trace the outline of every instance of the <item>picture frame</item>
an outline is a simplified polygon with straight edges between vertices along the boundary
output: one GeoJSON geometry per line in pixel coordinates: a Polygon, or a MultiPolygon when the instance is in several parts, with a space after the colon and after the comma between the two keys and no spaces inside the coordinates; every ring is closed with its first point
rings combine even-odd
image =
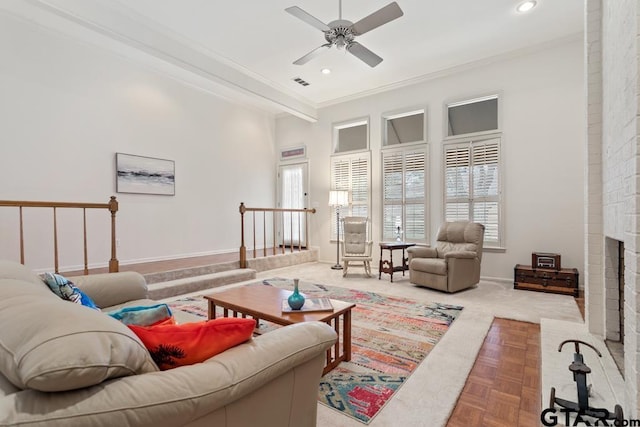
{"type": "Polygon", "coordinates": [[[175,195],[175,162],[171,160],[121,153],[116,153],[115,157],[116,169],[116,192],[121,193],[147,194],[158,195],[166,195],[171,196],[175,195]]]}

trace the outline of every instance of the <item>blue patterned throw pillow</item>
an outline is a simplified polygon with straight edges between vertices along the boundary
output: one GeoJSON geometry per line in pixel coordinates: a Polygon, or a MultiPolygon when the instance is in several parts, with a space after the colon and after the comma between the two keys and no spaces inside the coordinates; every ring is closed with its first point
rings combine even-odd
{"type": "Polygon", "coordinates": [[[121,309],[107,313],[109,315],[127,325],[148,326],[171,319],[173,315],[168,305],[166,304],[159,304],[151,306],[138,306],[121,308],[121,309]]]}
{"type": "Polygon", "coordinates": [[[83,292],[69,280],[61,275],[53,273],[44,273],[43,278],[45,282],[54,293],[63,299],[86,306],[87,307],[99,310],[99,307],[92,301],[90,297],[83,292]]]}

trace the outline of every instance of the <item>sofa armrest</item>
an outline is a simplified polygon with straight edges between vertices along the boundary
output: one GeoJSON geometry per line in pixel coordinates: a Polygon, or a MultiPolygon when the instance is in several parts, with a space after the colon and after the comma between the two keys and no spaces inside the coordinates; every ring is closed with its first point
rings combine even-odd
{"type": "Polygon", "coordinates": [[[451,258],[464,259],[472,259],[477,258],[477,254],[476,252],[468,251],[451,251],[446,253],[445,252],[444,258],[447,259],[451,258]]]}
{"type": "Polygon", "coordinates": [[[438,256],[437,252],[435,248],[414,246],[407,249],[408,254],[409,262],[414,258],[437,258],[438,256]]]}
{"type": "Polygon", "coordinates": [[[69,279],[91,298],[100,308],[109,307],[124,303],[129,301],[148,298],[148,291],[146,281],[140,273],[134,272],[120,272],[114,273],[95,274],[83,276],[69,277],[69,279]]]}
{"type": "MultiPolygon", "coordinates": [[[[265,413],[269,406],[251,407],[256,404],[249,399],[246,405],[237,407],[246,396],[266,385],[273,387],[270,396],[274,398],[272,412],[276,405],[287,405],[286,413],[276,413],[289,421],[285,425],[315,425],[318,386],[327,351],[335,342],[337,333],[328,325],[321,322],[305,322],[276,329],[217,355],[202,363],[156,372],[113,379],[88,388],[66,392],[44,393],[33,390],[24,390],[0,398],[0,425],[16,423],[34,426],[61,427],[93,425],[179,426],[183,426],[197,420],[201,422],[212,413],[233,403],[235,409],[212,415],[217,420],[235,417],[256,419],[254,425],[259,425],[260,416],[265,422],[273,412],[265,413]],[[310,419],[313,423],[300,421],[310,419]]],[[[268,425],[277,425],[270,420],[268,425]]]]}

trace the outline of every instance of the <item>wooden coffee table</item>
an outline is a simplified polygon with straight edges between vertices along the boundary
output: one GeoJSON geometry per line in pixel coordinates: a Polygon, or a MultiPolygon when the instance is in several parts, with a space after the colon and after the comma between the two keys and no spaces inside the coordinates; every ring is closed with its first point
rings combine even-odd
{"type": "Polygon", "coordinates": [[[283,326],[309,321],[321,321],[331,325],[339,336],[333,348],[327,349],[327,362],[323,371],[323,375],[333,369],[342,361],[351,361],[351,311],[355,304],[336,300],[331,300],[334,310],[330,312],[307,312],[285,313],[281,311],[282,300],[287,298],[293,292],[275,287],[259,284],[254,284],[234,288],[224,291],[210,294],[203,297],[208,300],[208,319],[216,319],[216,306],[223,308],[223,317],[253,317],[257,322],[261,319],[283,326]],[[340,328],[342,322],[342,335],[340,328]],[[342,340],[342,348],[339,347],[342,340]]]}

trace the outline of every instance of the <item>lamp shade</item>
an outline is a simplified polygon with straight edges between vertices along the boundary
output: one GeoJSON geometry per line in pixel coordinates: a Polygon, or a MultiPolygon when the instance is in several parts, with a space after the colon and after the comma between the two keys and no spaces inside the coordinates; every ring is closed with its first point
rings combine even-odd
{"type": "Polygon", "coordinates": [[[344,190],[330,190],[329,197],[329,206],[343,206],[348,205],[348,191],[344,190]]]}

